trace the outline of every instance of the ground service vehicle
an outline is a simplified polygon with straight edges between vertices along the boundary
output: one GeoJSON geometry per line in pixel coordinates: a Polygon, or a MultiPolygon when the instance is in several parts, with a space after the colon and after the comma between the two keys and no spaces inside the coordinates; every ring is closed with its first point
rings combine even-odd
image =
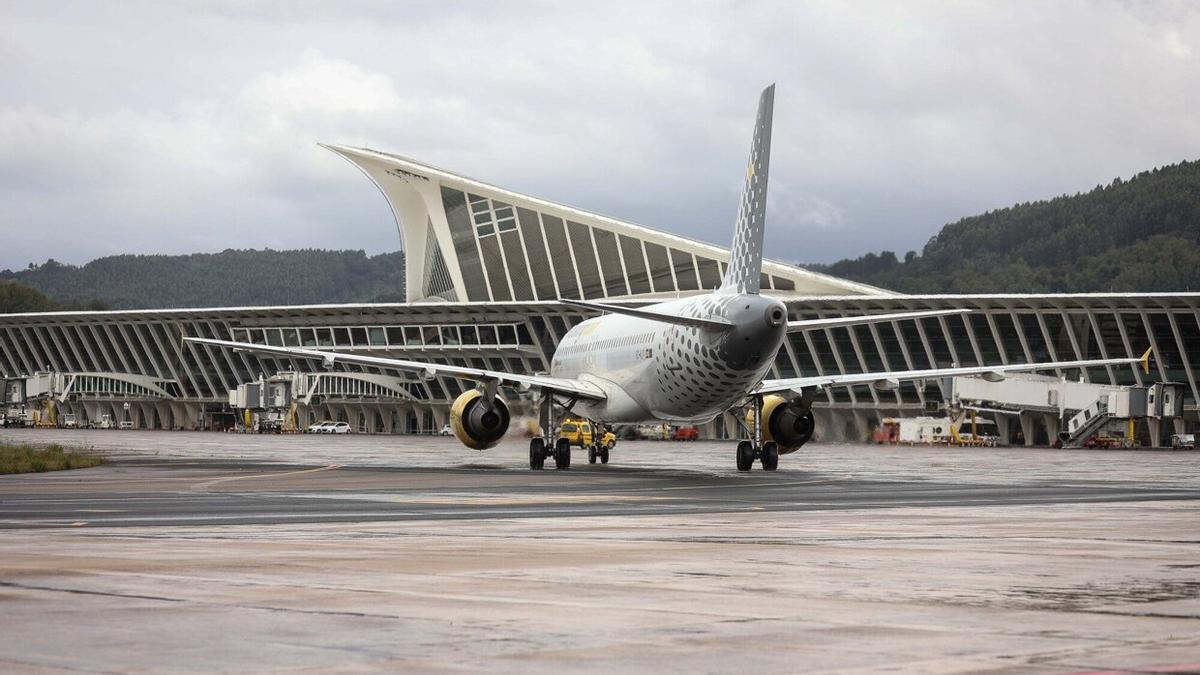
{"type": "Polygon", "coordinates": [[[971,310],[950,309],[790,320],[785,302],[760,293],[774,96],[774,85],[761,92],[732,242],[723,276],[715,289],[644,306],[559,298],[560,303],[596,314],[572,327],[556,345],[547,374],[531,374],[295,346],[280,346],[185,336],[185,341],[262,354],[319,361],[329,370],[341,365],[407,371],[426,379],[452,377],[476,383],[452,402],[450,417],[455,436],[467,447],[480,451],[496,446],[507,433],[512,416],[501,386],[539,393],[539,421],[547,435],[529,440],[529,467],[537,471],[552,457],[558,470],[570,467],[572,444],[568,438],[550,436],[564,415],[610,424],[704,424],[727,411],[747,412],[752,420],[732,452],[738,471],[749,471],[757,460],[765,471],[776,470],[780,456],[797,450],[812,438],[816,425],[811,403],[827,388],[866,385],[885,391],[898,389],[900,382],[972,375],[999,379],[1012,372],[1086,368],[1138,363],[1148,372],[1150,351],[1137,358],[1010,364],[789,377],[766,379],[788,332],[842,330],[862,325],[966,314],[971,310]]]}
{"type": "Polygon", "coordinates": [[[567,439],[570,444],[582,448],[594,445],[594,438],[592,425],[587,420],[573,419],[567,418],[560,427],[559,438],[567,439]]]}
{"type": "Polygon", "coordinates": [[[1171,444],[1172,448],[1194,450],[1196,446],[1195,434],[1174,434],[1171,438],[1171,444]]]}
{"type": "Polygon", "coordinates": [[[679,441],[696,441],[699,437],[699,432],[696,426],[677,426],[672,432],[672,440],[679,441]]]}

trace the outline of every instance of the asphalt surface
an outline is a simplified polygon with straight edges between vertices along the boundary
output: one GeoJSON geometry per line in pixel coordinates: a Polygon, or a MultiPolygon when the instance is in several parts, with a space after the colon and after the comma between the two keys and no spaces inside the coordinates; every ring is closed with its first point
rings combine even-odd
{"type": "MultiPolygon", "coordinates": [[[[1186,479],[1143,481],[1125,471],[1117,478],[1096,470],[1098,460],[1114,458],[1092,452],[1088,470],[1045,471],[1060,456],[1046,450],[1008,450],[1011,459],[1005,473],[989,469],[998,456],[985,450],[822,446],[784,457],[779,472],[735,472],[725,443],[621,443],[609,465],[588,465],[582,452],[576,452],[571,470],[530,471],[523,463],[524,444],[517,438],[482,456],[461,448],[452,439],[411,437],[274,437],[184,433],[68,432],[55,439],[85,444],[110,454],[111,464],[88,471],[6,477],[0,484],[0,527],[268,524],[470,519],[813,511],[817,510],[1053,504],[1200,499],[1200,483],[1186,479]],[[204,445],[217,441],[246,453],[242,457],[215,456],[204,445]],[[812,461],[831,454],[845,459],[834,466],[812,461]],[[394,451],[397,445],[405,446],[408,457],[394,451]],[[412,458],[418,466],[401,466],[412,458]],[[279,457],[281,447],[293,454],[279,457]]],[[[1178,463],[1194,472],[1199,453],[1159,452],[1121,455],[1140,464],[1178,463]]],[[[13,440],[49,440],[44,432],[7,433],[13,440]]]]}
{"type": "Polygon", "coordinates": [[[570,471],[529,471],[521,438],[477,454],[446,438],[273,436],[161,432],[5,431],[0,439],[90,447],[113,460],[100,468],[0,478],[0,672],[666,672],[993,673],[1200,672],[1200,452],[923,448],[815,444],[782,459],[777,473],[735,471],[729,443],[620,443],[607,466],[576,459],[570,471]]]}
{"type": "Polygon", "coordinates": [[[76,475],[50,474],[0,480],[0,527],[93,526],[149,526],[355,522],[442,519],[524,518],[803,511],[911,507],[948,507],[1174,500],[1200,500],[1200,489],[1084,484],[1040,485],[1008,485],[841,479],[755,472],[744,477],[714,476],[667,471],[618,469],[524,472],[501,469],[395,469],[324,466],[233,465],[213,462],[124,460],[76,475]]]}

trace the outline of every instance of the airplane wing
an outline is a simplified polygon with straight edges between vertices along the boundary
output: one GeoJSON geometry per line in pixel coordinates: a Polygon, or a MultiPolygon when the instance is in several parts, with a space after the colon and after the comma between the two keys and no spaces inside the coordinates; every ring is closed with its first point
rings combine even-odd
{"type": "Polygon", "coordinates": [[[1149,361],[1152,350],[1148,349],[1140,358],[1134,358],[1073,361],[932,369],[789,378],[763,381],[752,393],[763,394],[790,392],[800,394],[804,389],[869,384],[884,390],[893,388],[903,381],[907,381],[958,376],[978,375],[993,381],[1003,380],[1007,373],[1060,369],[1099,367],[1117,365],[1140,364],[1145,372],[1149,373],[1149,361]]]}
{"type": "Polygon", "coordinates": [[[951,309],[947,310],[936,310],[882,314],[827,318],[793,321],[788,322],[788,333],[794,332],[837,327],[862,325],[901,320],[914,319],[950,315],[963,314],[973,311],[968,309],[951,309]]]}
{"type": "Polygon", "coordinates": [[[548,390],[577,397],[600,400],[606,398],[605,392],[593,383],[573,379],[536,375],[521,375],[490,370],[363,355],[324,351],[302,348],[265,345],[203,338],[185,337],[184,341],[275,356],[322,360],[327,367],[342,363],[415,372],[429,378],[441,375],[478,382],[493,381],[548,390]]]}

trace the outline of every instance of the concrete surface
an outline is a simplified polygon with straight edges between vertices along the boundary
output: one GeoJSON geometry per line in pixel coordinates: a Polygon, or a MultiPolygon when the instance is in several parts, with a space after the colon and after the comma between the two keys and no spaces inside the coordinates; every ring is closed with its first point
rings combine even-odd
{"type": "Polygon", "coordinates": [[[443,440],[402,437],[300,438],[181,433],[25,431],[0,436],[21,441],[71,441],[104,449],[116,460],[103,468],[0,478],[0,608],[0,671],[163,671],[359,670],[797,672],[1035,672],[1200,670],[1200,453],[918,449],[819,445],[782,459],[779,473],[736,473],[728,444],[622,443],[607,467],[577,461],[569,472],[523,470],[523,444],[516,440],[482,456],[443,440]]]}

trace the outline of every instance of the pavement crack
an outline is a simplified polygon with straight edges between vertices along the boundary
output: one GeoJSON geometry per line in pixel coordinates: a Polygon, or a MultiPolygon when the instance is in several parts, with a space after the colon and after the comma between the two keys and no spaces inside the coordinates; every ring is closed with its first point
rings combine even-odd
{"type": "Polygon", "coordinates": [[[0,581],[0,587],[14,588],[28,590],[37,590],[73,594],[146,600],[177,603],[189,602],[185,599],[139,594],[121,593],[106,591],[66,588],[6,581],[0,581]]]}

